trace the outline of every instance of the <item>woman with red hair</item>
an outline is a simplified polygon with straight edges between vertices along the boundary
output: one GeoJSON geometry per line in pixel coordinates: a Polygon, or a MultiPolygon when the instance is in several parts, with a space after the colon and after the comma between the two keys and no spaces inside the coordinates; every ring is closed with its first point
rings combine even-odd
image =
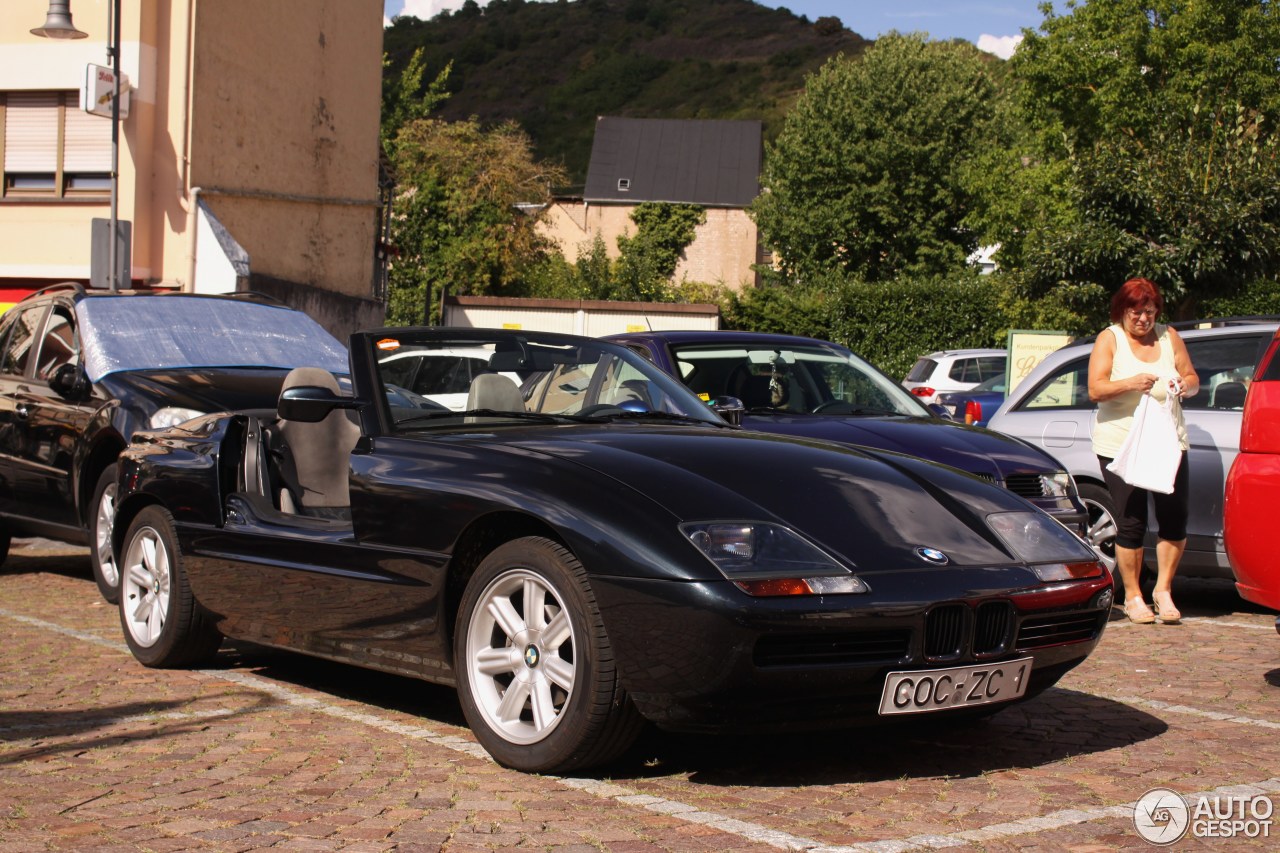
{"type": "Polygon", "coordinates": [[[1098,335],[1091,354],[1088,376],[1089,397],[1098,404],[1092,442],[1117,513],[1116,564],[1125,590],[1124,613],[1134,623],[1177,623],[1181,617],[1171,598],[1171,584],[1186,546],[1186,528],[1188,513],[1188,441],[1180,407],[1174,407],[1182,454],[1173,492],[1167,495],[1131,486],[1108,468],[1129,433],[1134,413],[1144,394],[1150,393],[1158,402],[1173,394],[1180,399],[1198,393],[1199,380],[1183,341],[1173,329],[1155,322],[1165,305],[1156,285],[1143,277],[1128,280],[1112,297],[1110,315],[1112,325],[1098,335]],[[1152,596],[1155,612],[1145,602],[1139,587],[1149,496],[1153,499],[1157,525],[1157,577],[1152,596]]]}

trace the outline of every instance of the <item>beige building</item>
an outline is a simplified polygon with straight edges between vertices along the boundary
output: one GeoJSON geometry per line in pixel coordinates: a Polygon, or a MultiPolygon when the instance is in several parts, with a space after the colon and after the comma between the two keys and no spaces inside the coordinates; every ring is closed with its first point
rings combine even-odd
{"type": "Polygon", "coordinates": [[[603,117],[598,119],[583,197],[557,198],[545,215],[541,230],[558,244],[570,263],[589,250],[598,235],[612,258],[619,256],[617,237],[634,235],[637,230],[630,213],[642,202],[666,202],[696,204],[705,207],[706,217],[673,274],[675,281],[696,281],[739,290],[759,281],[753,265],[764,262],[757,227],[745,210],[758,194],[762,154],[762,130],[760,121],[634,119],[603,117]]]}
{"type": "MultiPolygon", "coordinates": [[[[78,39],[43,38],[30,32],[45,23],[49,0],[6,0],[0,22],[0,156],[4,181],[0,197],[0,307],[39,287],[67,280],[90,282],[94,259],[91,222],[110,218],[111,118],[86,113],[81,102],[103,95],[96,80],[110,67],[108,21],[113,6],[120,8],[120,68],[128,82],[127,114],[119,128],[118,218],[131,231],[129,287],[209,292],[251,289],[269,292],[340,332],[382,320],[381,296],[385,273],[378,250],[381,207],[378,178],[382,32],[382,0],[319,3],[303,0],[69,0],[75,28],[88,35],[78,39]]],[[[106,281],[105,229],[97,263],[100,281],[106,281]]]]}

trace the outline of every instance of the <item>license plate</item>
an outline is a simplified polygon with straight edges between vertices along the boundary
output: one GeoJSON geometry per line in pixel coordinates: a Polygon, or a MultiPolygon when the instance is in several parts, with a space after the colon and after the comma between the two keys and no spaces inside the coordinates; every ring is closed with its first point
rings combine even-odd
{"type": "Polygon", "coordinates": [[[1025,694],[1034,658],[1029,657],[996,663],[928,670],[896,671],[887,675],[878,714],[891,715],[930,712],[960,707],[971,707],[1018,698],[1025,694]]]}

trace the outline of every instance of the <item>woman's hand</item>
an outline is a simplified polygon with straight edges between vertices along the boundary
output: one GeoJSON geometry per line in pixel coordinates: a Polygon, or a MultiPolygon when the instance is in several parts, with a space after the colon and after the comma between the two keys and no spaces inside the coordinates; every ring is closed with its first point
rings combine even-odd
{"type": "Polygon", "coordinates": [[[1128,380],[1129,390],[1137,391],[1141,393],[1148,393],[1159,379],[1156,375],[1148,373],[1143,373],[1133,376],[1128,380]]]}

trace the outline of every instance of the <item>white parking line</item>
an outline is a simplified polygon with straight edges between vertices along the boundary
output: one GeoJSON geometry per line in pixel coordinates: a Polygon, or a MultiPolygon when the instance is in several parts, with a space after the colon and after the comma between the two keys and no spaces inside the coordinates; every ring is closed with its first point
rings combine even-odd
{"type": "MultiPolygon", "coordinates": [[[[1071,809],[1059,811],[1037,818],[1030,818],[942,836],[916,836],[898,841],[872,842],[834,848],[818,848],[808,853],[852,853],[856,851],[872,851],[882,853],[963,846],[967,844],[980,844],[1014,836],[1030,834],[1093,821],[1114,818],[1132,818],[1137,801],[1121,805],[1080,810],[1071,809]]],[[[1280,793],[1280,778],[1274,778],[1246,785],[1235,784],[1183,795],[1186,800],[1227,796],[1245,796],[1280,793]]]]}
{"type": "MultiPolygon", "coordinates": [[[[779,849],[812,853],[893,853],[981,844],[1013,836],[1033,834],[1097,820],[1132,817],[1136,803],[1090,809],[1065,809],[1045,815],[944,835],[921,835],[900,839],[832,846],[810,839],[700,809],[686,803],[639,793],[624,786],[599,780],[568,777],[545,776],[558,784],[627,806],[643,808],[779,849]]],[[[422,740],[488,761],[493,760],[477,742],[458,736],[439,734],[424,726],[399,723],[316,699],[257,676],[232,671],[207,669],[194,671],[209,678],[224,680],[268,694],[292,706],[407,737],[422,740]]],[[[1278,723],[1132,697],[1104,697],[1127,704],[1163,711],[1268,728],[1280,728],[1278,723]]],[[[123,642],[0,609],[0,616],[35,627],[129,654],[128,647],[123,642]]],[[[1274,778],[1247,785],[1230,785],[1186,797],[1280,792],[1280,779],[1274,778]]],[[[224,712],[202,712],[102,718],[107,722],[129,722],[189,716],[209,717],[224,712]]],[[[42,723],[26,727],[12,727],[0,730],[1,734],[50,728],[42,723]]]]}
{"type": "Polygon", "coordinates": [[[1198,709],[1183,705],[1179,705],[1129,696],[1107,696],[1095,693],[1093,695],[1130,705],[1149,708],[1170,713],[1190,715],[1208,719],[1230,722],[1245,725],[1273,729],[1280,729],[1280,722],[1198,709]]]}

